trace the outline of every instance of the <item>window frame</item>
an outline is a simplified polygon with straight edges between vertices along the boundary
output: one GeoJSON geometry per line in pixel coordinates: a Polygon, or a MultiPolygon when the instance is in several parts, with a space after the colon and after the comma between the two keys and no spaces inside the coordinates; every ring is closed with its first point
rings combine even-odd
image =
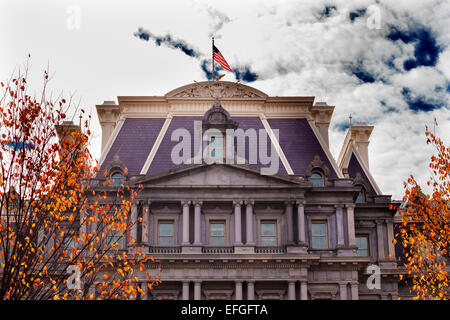
{"type": "Polygon", "coordinates": [[[358,194],[357,198],[355,199],[355,203],[365,203],[366,201],[366,192],[364,187],[360,185],[357,185],[361,187],[361,191],[358,194]],[[362,201],[359,202],[358,199],[361,193],[362,197],[362,201]]]}
{"type": "Polygon", "coordinates": [[[118,170],[114,170],[116,171],[112,171],[110,175],[110,179],[112,182],[111,186],[114,187],[120,187],[124,180],[124,176],[123,172],[122,172],[118,170]],[[114,177],[113,176],[117,174],[121,175],[120,176],[120,178],[114,177]],[[117,182],[118,179],[118,184],[117,182]]]}
{"type": "Polygon", "coordinates": [[[160,219],[158,219],[157,228],[157,245],[160,246],[168,246],[166,245],[162,245],[161,242],[161,237],[169,238],[170,236],[172,239],[171,243],[172,242],[170,246],[174,246],[175,236],[175,224],[174,220],[160,219]],[[162,224],[171,224],[172,226],[172,232],[171,236],[163,235],[160,234],[160,225],[162,224]]]}
{"type": "Polygon", "coordinates": [[[208,155],[210,159],[214,161],[214,162],[219,160],[223,161],[225,157],[226,149],[226,136],[222,135],[224,134],[219,135],[215,133],[211,133],[208,137],[208,155]],[[222,148],[217,148],[217,146],[214,146],[214,148],[212,148],[212,139],[214,138],[221,138],[222,140],[222,148]],[[218,151],[216,150],[221,150],[222,152],[222,157],[212,156],[212,151],[218,151]]]}
{"type": "Polygon", "coordinates": [[[208,227],[208,245],[213,246],[219,246],[217,247],[223,246],[227,246],[227,236],[226,220],[219,220],[213,219],[215,220],[209,220],[208,227]],[[211,235],[211,225],[213,225],[214,224],[223,224],[223,236],[215,236],[211,235]],[[213,245],[211,241],[212,237],[217,238],[224,238],[223,245],[213,245]]]}
{"type": "Polygon", "coordinates": [[[311,182],[313,187],[324,187],[325,185],[325,176],[322,170],[316,169],[311,172],[311,176],[309,177],[309,181],[311,182]],[[320,178],[321,184],[320,186],[315,186],[313,182],[314,181],[319,181],[319,179],[317,178],[313,178],[313,175],[316,174],[320,175],[321,179],[320,178]]]}
{"type": "Polygon", "coordinates": [[[357,252],[357,256],[364,257],[370,257],[370,252],[371,254],[370,247],[370,238],[369,234],[356,234],[355,237],[355,241],[358,238],[365,238],[367,242],[367,248],[363,249],[360,249],[358,246],[357,252]],[[364,250],[367,251],[367,255],[358,255],[358,253],[360,250],[364,250]]]}
{"type": "Polygon", "coordinates": [[[269,219],[263,219],[265,220],[260,220],[260,230],[259,234],[260,238],[260,242],[261,246],[277,246],[278,242],[278,229],[277,220],[269,219]],[[262,228],[263,228],[263,224],[273,224],[274,226],[274,235],[272,236],[267,236],[263,235],[262,228]],[[262,239],[266,237],[267,238],[274,238],[274,240],[275,240],[273,244],[264,244],[262,239]]]}
{"type": "Polygon", "coordinates": [[[328,224],[328,220],[318,219],[314,220],[311,220],[311,248],[314,249],[321,250],[326,250],[330,248],[329,243],[328,224]],[[324,224],[325,226],[325,233],[326,247],[324,248],[315,248],[314,245],[314,238],[319,238],[325,237],[322,235],[318,236],[313,234],[313,225],[316,224],[324,224]]]}

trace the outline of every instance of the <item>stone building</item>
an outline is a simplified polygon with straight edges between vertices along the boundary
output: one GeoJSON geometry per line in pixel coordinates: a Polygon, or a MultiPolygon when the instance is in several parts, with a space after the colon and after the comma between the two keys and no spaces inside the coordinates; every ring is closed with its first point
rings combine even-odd
{"type": "Polygon", "coordinates": [[[162,96],[118,96],[118,104],[109,100],[96,107],[102,128],[102,151],[100,164],[115,183],[123,182],[133,187],[143,185],[137,204],[132,207],[131,218],[135,222],[141,216],[143,223],[137,223],[132,232],[140,247],[155,257],[155,263],[148,265],[151,277],[160,276],[162,284],[149,292],[147,299],[302,299],[396,299],[398,295],[399,272],[395,257],[393,222],[393,212],[389,210],[391,196],[382,194],[369,170],[368,145],[373,126],[357,122],[348,129],[338,160],[334,159],[329,149],[328,130],[334,107],[322,102],[315,102],[313,97],[287,97],[269,96],[259,90],[242,84],[223,81],[205,81],[180,87],[162,96]],[[367,279],[373,273],[380,278],[378,287],[368,286],[367,279]]]}

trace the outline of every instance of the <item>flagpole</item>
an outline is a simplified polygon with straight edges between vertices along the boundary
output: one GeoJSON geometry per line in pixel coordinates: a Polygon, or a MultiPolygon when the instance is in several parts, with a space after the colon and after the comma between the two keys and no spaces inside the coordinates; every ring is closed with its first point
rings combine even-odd
{"type": "Polygon", "coordinates": [[[212,76],[214,76],[214,37],[212,37],[212,76]]]}

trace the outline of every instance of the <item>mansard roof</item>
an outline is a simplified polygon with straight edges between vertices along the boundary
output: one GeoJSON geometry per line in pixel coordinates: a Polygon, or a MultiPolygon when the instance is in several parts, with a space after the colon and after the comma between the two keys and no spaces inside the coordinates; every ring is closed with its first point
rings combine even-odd
{"type": "MultiPolygon", "coordinates": [[[[315,123],[315,112],[329,112],[330,118],[334,107],[328,106],[323,110],[321,105],[313,105],[315,97],[270,97],[257,89],[238,83],[223,81],[205,81],[186,85],[171,91],[164,96],[134,97],[118,97],[120,113],[117,119],[114,130],[102,153],[100,161],[101,169],[106,169],[116,153],[128,169],[130,175],[142,174],[146,175],[155,174],[179,167],[170,161],[173,148],[179,141],[172,141],[172,133],[177,129],[186,129],[194,138],[194,121],[202,122],[217,111],[224,116],[226,122],[236,124],[237,128],[245,131],[249,129],[262,130],[268,134],[267,147],[269,151],[279,150],[279,174],[305,175],[316,157],[320,160],[326,170],[329,179],[344,178],[327,145],[328,141],[324,139],[315,123]],[[216,99],[215,106],[211,103],[216,99]]],[[[245,158],[248,162],[252,155],[248,139],[246,139],[245,158]]],[[[251,164],[256,168],[269,167],[262,163],[258,155],[256,164],[251,164]]],[[[191,152],[194,153],[194,142],[191,138],[191,152]]]]}

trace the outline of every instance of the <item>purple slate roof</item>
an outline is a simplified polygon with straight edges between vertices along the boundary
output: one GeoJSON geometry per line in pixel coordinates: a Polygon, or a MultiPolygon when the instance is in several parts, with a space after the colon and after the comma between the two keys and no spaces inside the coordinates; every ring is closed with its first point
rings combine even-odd
{"type": "Polygon", "coordinates": [[[101,170],[103,170],[110,161],[112,161],[114,154],[118,153],[120,159],[125,165],[128,168],[129,174],[139,174],[160,131],[165,120],[164,118],[146,118],[142,119],[132,118],[127,118],[124,123],[102,165],[101,170]]]}
{"type": "Polygon", "coordinates": [[[310,126],[307,120],[303,118],[298,119],[288,118],[283,118],[279,119],[267,119],[272,129],[279,129],[279,139],[280,145],[295,175],[296,174],[305,174],[307,168],[310,162],[313,161],[315,155],[318,154],[322,160],[330,170],[329,178],[333,179],[338,177],[310,126]]]}
{"type": "MultiPolygon", "coordinates": [[[[171,141],[171,135],[174,129],[185,128],[190,132],[192,138],[191,147],[191,153],[194,154],[194,145],[193,141],[194,135],[194,121],[201,121],[203,117],[183,117],[179,116],[173,118],[167,131],[147,173],[148,174],[153,174],[175,168],[178,165],[173,164],[171,160],[171,151],[174,146],[180,142],[176,141],[171,141]]],[[[250,128],[254,128],[258,134],[259,129],[265,129],[258,117],[233,117],[232,119],[239,123],[238,128],[244,129],[244,131],[250,128]]],[[[249,159],[249,154],[250,148],[248,139],[246,139],[246,144],[245,148],[246,152],[246,159],[249,159]]],[[[261,168],[267,166],[260,163],[259,162],[259,157],[257,157],[258,161],[254,166],[261,168]]],[[[281,173],[286,173],[280,161],[279,168],[281,173]]],[[[268,145],[269,143],[269,137],[268,139],[268,145]]],[[[270,148],[268,148],[268,149],[270,153],[270,148]]]]}
{"type": "Polygon", "coordinates": [[[358,160],[354,154],[355,153],[352,153],[348,167],[348,171],[349,175],[351,178],[355,178],[357,173],[360,173],[361,176],[366,183],[370,190],[366,190],[367,193],[375,197],[376,193],[376,192],[373,187],[361,166],[358,160]]]}
{"type": "MultiPolygon", "coordinates": [[[[112,159],[114,154],[118,153],[121,160],[128,169],[130,174],[139,174],[161,129],[165,119],[145,118],[147,119],[126,119],[102,166],[102,170],[112,159]]],[[[269,119],[268,121],[272,129],[279,129],[280,144],[295,174],[304,174],[309,164],[317,153],[330,170],[329,178],[338,178],[319,142],[313,132],[306,119],[285,118],[287,119],[269,119]]],[[[174,130],[180,128],[186,128],[192,135],[191,152],[194,152],[193,140],[194,134],[194,121],[201,121],[203,117],[174,116],[172,120],[147,173],[154,174],[178,167],[171,160],[172,148],[180,142],[171,140],[171,135],[174,130]]],[[[251,128],[255,129],[259,140],[259,129],[265,129],[259,117],[231,117],[239,124],[238,128],[246,130],[251,128]]],[[[279,174],[286,174],[286,170],[280,160],[279,165],[279,174]]],[[[250,148],[248,139],[246,139],[246,158],[248,161],[250,148]]],[[[260,163],[260,158],[258,154],[258,163],[253,165],[260,168],[269,166],[260,163]]],[[[270,146],[270,138],[268,138],[267,146],[268,154],[275,148],[270,146]]]]}
{"type": "Polygon", "coordinates": [[[152,174],[157,173],[171,169],[177,167],[171,160],[171,152],[173,147],[179,143],[178,141],[171,142],[171,138],[172,132],[176,129],[183,128],[187,129],[191,135],[191,153],[194,154],[194,121],[201,121],[203,117],[178,117],[173,117],[169,126],[154,158],[146,174],[152,174]]]}

